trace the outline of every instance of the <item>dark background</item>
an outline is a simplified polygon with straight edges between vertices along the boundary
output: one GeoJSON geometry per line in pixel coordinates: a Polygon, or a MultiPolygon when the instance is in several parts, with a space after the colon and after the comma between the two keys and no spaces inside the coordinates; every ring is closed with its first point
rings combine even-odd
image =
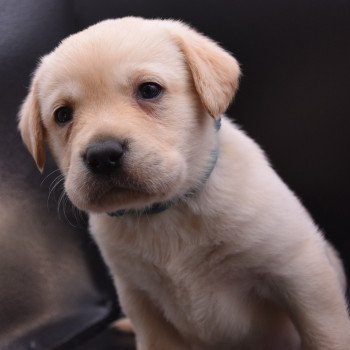
{"type": "MultiPolygon", "coordinates": [[[[100,20],[129,15],[181,19],[217,41],[234,54],[241,64],[243,76],[236,100],[229,110],[229,115],[263,147],[276,170],[301,199],[327,237],[341,253],[349,275],[350,269],[349,205],[350,189],[350,166],[349,162],[350,130],[350,2],[346,0],[264,0],[170,1],[150,0],[119,1],[52,0],[20,1],[0,0],[0,200],[0,347],[12,350],[29,349],[69,348],[96,333],[119,314],[110,278],[86,229],[85,220],[72,218],[69,204],[66,210],[69,221],[60,208],[60,219],[56,212],[57,202],[52,198],[47,202],[49,187],[56,174],[49,175],[46,181],[40,185],[43,180],[23,146],[16,128],[16,113],[29,85],[30,76],[40,56],[51,51],[64,37],[100,20]]],[[[123,339],[110,332],[104,333],[105,345],[101,348],[101,339],[90,345],[92,349],[122,348],[123,339]]],[[[56,168],[50,160],[44,177],[56,168]]],[[[90,346],[86,344],[79,347],[86,349],[90,346]]]]}

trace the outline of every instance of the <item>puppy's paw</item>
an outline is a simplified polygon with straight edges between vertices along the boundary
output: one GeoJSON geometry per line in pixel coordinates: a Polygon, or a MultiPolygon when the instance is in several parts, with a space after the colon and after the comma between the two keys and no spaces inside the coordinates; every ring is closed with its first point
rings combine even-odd
{"type": "Polygon", "coordinates": [[[132,324],[130,320],[127,318],[122,318],[112,323],[111,327],[115,328],[120,331],[124,333],[134,333],[134,329],[132,324]]]}

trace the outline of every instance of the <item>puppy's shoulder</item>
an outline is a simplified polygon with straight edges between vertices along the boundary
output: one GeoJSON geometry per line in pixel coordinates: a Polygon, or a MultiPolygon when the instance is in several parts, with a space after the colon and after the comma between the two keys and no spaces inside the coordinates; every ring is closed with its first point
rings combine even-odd
{"type": "Polygon", "coordinates": [[[272,169],[268,158],[263,150],[254,139],[247,134],[239,125],[235,123],[226,116],[222,116],[222,126],[219,132],[219,149],[221,164],[223,167],[233,175],[243,175],[247,172],[253,173],[257,171],[265,173],[274,173],[272,169]]]}

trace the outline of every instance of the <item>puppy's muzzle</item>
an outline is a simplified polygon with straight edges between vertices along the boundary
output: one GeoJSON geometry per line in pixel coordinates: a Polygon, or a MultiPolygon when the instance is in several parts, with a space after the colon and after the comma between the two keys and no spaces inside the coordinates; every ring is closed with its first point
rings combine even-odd
{"type": "Polygon", "coordinates": [[[124,151],[123,145],[119,140],[115,139],[107,139],[109,140],[98,141],[91,144],[87,147],[86,151],[83,156],[83,161],[86,166],[93,174],[98,175],[111,175],[118,170],[121,166],[121,162],[124,151]]]}

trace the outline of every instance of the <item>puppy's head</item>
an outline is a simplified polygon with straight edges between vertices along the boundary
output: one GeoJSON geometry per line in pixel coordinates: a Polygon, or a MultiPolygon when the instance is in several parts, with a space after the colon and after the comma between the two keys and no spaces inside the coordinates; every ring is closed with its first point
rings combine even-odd
{"type": "Polygon", "coordinates": [[[214,119],[226,110],[237,88],[240,68],[234,58],[212,41],[179,22],[164,20],[147,20],[129,17],[121,19],[104,21],[66,39],[51,53],[43,58],[33,77],[29,93],[20,110],[19,128],[24,141],[35,160],[39,169],[43,170],[45,159],[44,143],[47,142],[60,168],[65,176],[65,189],[72,202],[80,209],[97,212],[107,212],[121,209],[140,208],[181,195],[198,184],[207,168],[215,141],[214,119]]]}

